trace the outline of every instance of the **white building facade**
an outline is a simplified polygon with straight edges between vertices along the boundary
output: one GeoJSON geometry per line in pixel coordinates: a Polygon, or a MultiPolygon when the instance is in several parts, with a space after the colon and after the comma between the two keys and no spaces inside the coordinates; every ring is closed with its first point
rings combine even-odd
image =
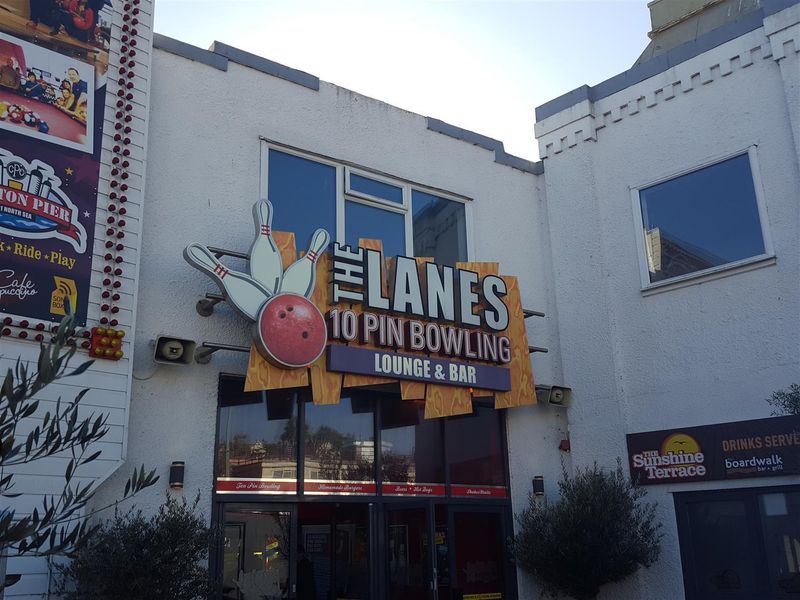
{"type": "MultiPolygon", "coordinates": [[[[752,420],[723,439],[781,436],[776,452],[796,466],[800,450],[796,420],[771,420],[766,397],[798,380],[800,340],[800,5],[796,0],[763,0],[745,12],[642,60],[632,69],[594,87],[583,86],[536,109],[541,162],[531,162],[506,154],[500,141],[405,111],[218,42],[207,51],[147,31],[142,13],[133,158],[125,263],[130,273],[116,321],[126,333],[122,362],[100,361],[65,393],[91,386],[95,406],[111,412],[112,433],[102,445],[104,461],[84,476],[102,480],[97,504],[115,500],[134,464],[157,468],[163,480],[137,497],[135,505],[151,512],[163,501],[171,462],[184,462],[183,494],[200,492],[204,511],[226,534],[210,561],[227,598],[535,598],[540,592],[529,576],[515,569],[505,542],[539,475],[548,501],[556,501],[560,473],[593,465],[627,467],[642,433],[666,440],[684,430],[709,473],[712,454],[699,427],[752,420]],[[244,270],[252,239],[253,203],[265,196],[274,206],[272,229],[293,232],[301,251],[315,227],[327,227],[334,241],[355,246],[361,238],[381,240],[386,256],[433,256],[437,263],[499,263],[499,271],[517,276],[539,403],[495,410],[490,400],[475,400],[473,415],[425,419],[425,404],[407,402],[396,387],[344,387],[339,406],[317,406],[304,386],[244,392],[251,340],[250,323],[217,296],[218,290],[183,259],[184,248],[195,241],[215,248],[228,268],[244,270]],[[209,346],[211,362],[154,360],[163,336],[209,346]],[[294,561],[301,545],[314,564],[314,597],[298,578],[294,561]],[[560,406],[546,401],[553,385],[571,389],[569,402],[560,406]],[[263,481],[273,485],[231,494],[234,480],[263,481]],[[434,490],[400,493],[397,483],[431,484],[434,490]]],[[[648,483],[664,533],[659,561],[626,581],[605,587],[599,598],[631,600],[781,599],[795,597],[800,576],[800,474],[787,466],[787,473],[690,478],[676,473],[648,483]]],[[[24,575],[6,596],[35,599],[49,589],[48,565],[41,559],[11,559],[8,571],[24,575]]],[[[23,474],[28,495],[14,502],[23,513],[42,494],[56,492],[64,465],[53,461],[40,472],[23,474]]],[[[36,347],[12,334],[0,340],[3,355],[35,358],[36,347]]],[[[105,139],[100,195],[109,195],[115,139],[105,139]]],[[[95,280],[101,281],[103,248],[97,247],[95,280]]],[[[99,298],[87,324],[101,323],[99,298]]]]}

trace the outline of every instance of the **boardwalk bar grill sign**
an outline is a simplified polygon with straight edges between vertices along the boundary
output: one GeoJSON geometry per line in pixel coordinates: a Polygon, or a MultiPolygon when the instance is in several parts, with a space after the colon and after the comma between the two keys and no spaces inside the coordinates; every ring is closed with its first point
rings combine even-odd
{"type": "Polygon", "coordinates": [[[631,474],[641,485],[792,475],[800,474],[800,415],[798,415],[686,428],[678,430],[654,431],[627,435],[631,474]]]}
{"type": "MultiPolygon", "coordinates": [[[[331,238],[325,230],[316,230],[307,252],[297,259],[293,235],[271,231],[272,204],[262,199],[253,208],[256,235],[249,254],[249,273],[227,269],[206,246],[191,243],[184,251],[185,260],[212,278],[236,310],[253,323],[254,346],[258,356],[251,354],[247,390],[312,386],[315,403],[337,403],[340,387],[367,385],[393,380],[420,383],[424,388],[402,388],[406,399],[427,399],[445,385],[486,396],[510,394],[519,380],[521,396],[505,400],[507,407],[536,402],[516,279],[499,275],[497,263],[460,263],[454,267],[436,264],[428,259],[399,256],[386,261],[376,240],[362,240],[360,248],[336,244],[326,253],[331,238]]],[[[445,410],[446,415],[467,412],[463,406],[445,410]]]]}

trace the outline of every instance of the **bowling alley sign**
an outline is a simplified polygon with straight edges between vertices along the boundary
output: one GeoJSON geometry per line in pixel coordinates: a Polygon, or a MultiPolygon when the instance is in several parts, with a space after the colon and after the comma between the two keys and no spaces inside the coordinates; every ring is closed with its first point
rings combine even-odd
{"type": "Polygon", "coordinates": [[[205,245],[191,244],[184,251],[185,260],[216,282],[229,304],[253,324],[253,342],[245,389],[249,391],[310,386],[315,404],[338,404],[341,388],[400,382],[402,398],[426,400],[426,418],[470,412],[473,397],[494,397],[497,408],[536,403],[535,391],[522,310],[516,278],[500,275],[497,263],[458,263],[455,267],[436,264],[429,259],[400,256],[385,259],[378,240],[362,240],[358,248],[331,242],[327,231],[317,229],[306,252],[298,258],[293,234],[272,231],[272,204],[262,198],[253,208],[255,236],[249,252],[248,273],[228,269],[205,245]]]}

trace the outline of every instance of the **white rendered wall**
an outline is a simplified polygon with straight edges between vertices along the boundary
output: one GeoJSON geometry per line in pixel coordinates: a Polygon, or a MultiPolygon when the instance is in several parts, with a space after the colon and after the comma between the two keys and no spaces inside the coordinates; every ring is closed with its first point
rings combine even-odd
{"type": "MultiPolygon", "coordinates": [[[[134,87],[130,90],[134,95],[131,126],[131,150],[126,208],[124,248],[119,254],[123,257],[119,307],[117,328],[126,331],[123,347],[126,356],[119,361],[98,360],[83,375],[50,385],[36,396],[41,401],[39,412],[20,426],[17,433],[26,434],[33,428],[38,415],[54,410],[57,399],[72,400],[83,388],[91,388],[81,403],[80,416],[107,413],[109,432],[95,447],[103,453],[96,461],[79,468],[73,483],[102,482],[123,465],[127,450],[131,371],[132,332],[135,320],[136,288],[141,225],[141,210],[147,139],[147,115],[152,15],[152,1],[141,0],[138,6],[134,87]]],[[[117,96],[123,2],[115,2],[108,76],[107,93],[94,242],[90,295],[86,328],[98,326],[103,315],[100,310],[104,261],[107,211],[111,165],[117,96]]],[[[14,491],[22,496],[3,500],[21,516],[41,506],[44,495],[61,494],[68,457],[55,456],[16,468],[14,491]]],[[[9,558],[7,573],[23,575],[19,582],[5,591],[5,597],[17,600],[38,600],[49,595],[52,584],[46,559],[33,557],[9,558]]],[[[31,372],[35,371],[39,348],[38,343],[3,337],[0,343],[0,371],[2,375],[20,356],[31,372]]],[[[79,348],[71,365],[76,367],[89,358],[87,351],[79,348]]],[[[110,498],[119,498],[123,492],[123,484],[116,483],[108,489],[110,498]]]]}
{"type": "MultiPolygon", "coordinates": [[[[162,50],[154,51],[145,229],[140,279],[133,394],[128,463],[160,467],[163,475],[172,460],[186,460],[185,495],[193,497],[198,489],[207,515],[211,508],[218,377],[221,372],[244,374],[247,355],[218,351],[208,365],[154,367],[149,341],[161,332],[194,339],[240,345],[250,344],[249,324],[222,303],[208,319],[195,312],[196,301],[216,286],[182,259],[182,249],[192,241],[247,252],[252,239],[251,208],[259,193],[260,137],[473,198],[472,213],[473,261],[499,261],[502,273],[519,275],[524,307],[547,312],[547,319],[528,319],[529,344],[550,348],[550,353],[533,355],[537,382],[552,383],[561,379],[549,245],[541,178],[494,162],[494,153],[427,129],[425,118],[321,81],[318,92],[229,61],[227,73],[162,50]]],[[[515,501],[526,501],[533,474],[545,474],[550,487],[561,470],[557,448],[563,415],[545,406],[509,410],[512,488],[515,501]],[[532,438],[541,439],[541,451],[535,455],[529,450],[532,438]]],[[[164,498],[164,485],[143,494],[136,505],[152,511],[164,498]]],[[[114,490],[122,481],[122,473],[109,483],[114,490]]],[[[226,259],[233,268],[243,268],[242,262],[226,259]]]]}
{"type": "MultiPolygon", "coordinates": [[[[800,244],[798,133],[798,65],[800,9],[796,6],[768,18],[776,47],[761,28],[593,104],[587,101],[536,124],[544,164],[565,382],[574,388],[574,401],[569,413],[573,464],[613,466],[619,456],[627,470],[626,433],[768,417],[772,409],[764,399],[797,380],[800,352],[800,244]],[[776,263],[685,287],[642,295],[631,188],[743,149],[754,144],[776,263]]],[[[684,596],[672,493],[676,492],[799,483],[798,476],[721,482],[649,486],[649,499],[657,501],[665,535],[660,562],[628,582],[604,590],[601,600],[676,600],[684,596]]],[[[534,588],[526,578],[522,597],[534,597],[534,588]]]]}

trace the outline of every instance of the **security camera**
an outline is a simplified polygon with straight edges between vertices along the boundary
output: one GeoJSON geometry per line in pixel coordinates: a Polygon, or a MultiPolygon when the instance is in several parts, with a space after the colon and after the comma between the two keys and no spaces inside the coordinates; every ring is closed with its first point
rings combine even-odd
{"type": "Polygon", "coordinates": [[[196,345],[196,341],[175,337],[176,336],[158,335],[155,342],[154,362],[159,364],[180,365],[188,365],[192,362],[196,345]]]}
{"type": "Polygon", "coordinates": [[[571,402],[572,391],[571,388],[563,386],[557,386],[537,385],[536,388],[537,396],[540,402],[548,401],[547,403],[558,406],[569,406],[571,402]]]}

